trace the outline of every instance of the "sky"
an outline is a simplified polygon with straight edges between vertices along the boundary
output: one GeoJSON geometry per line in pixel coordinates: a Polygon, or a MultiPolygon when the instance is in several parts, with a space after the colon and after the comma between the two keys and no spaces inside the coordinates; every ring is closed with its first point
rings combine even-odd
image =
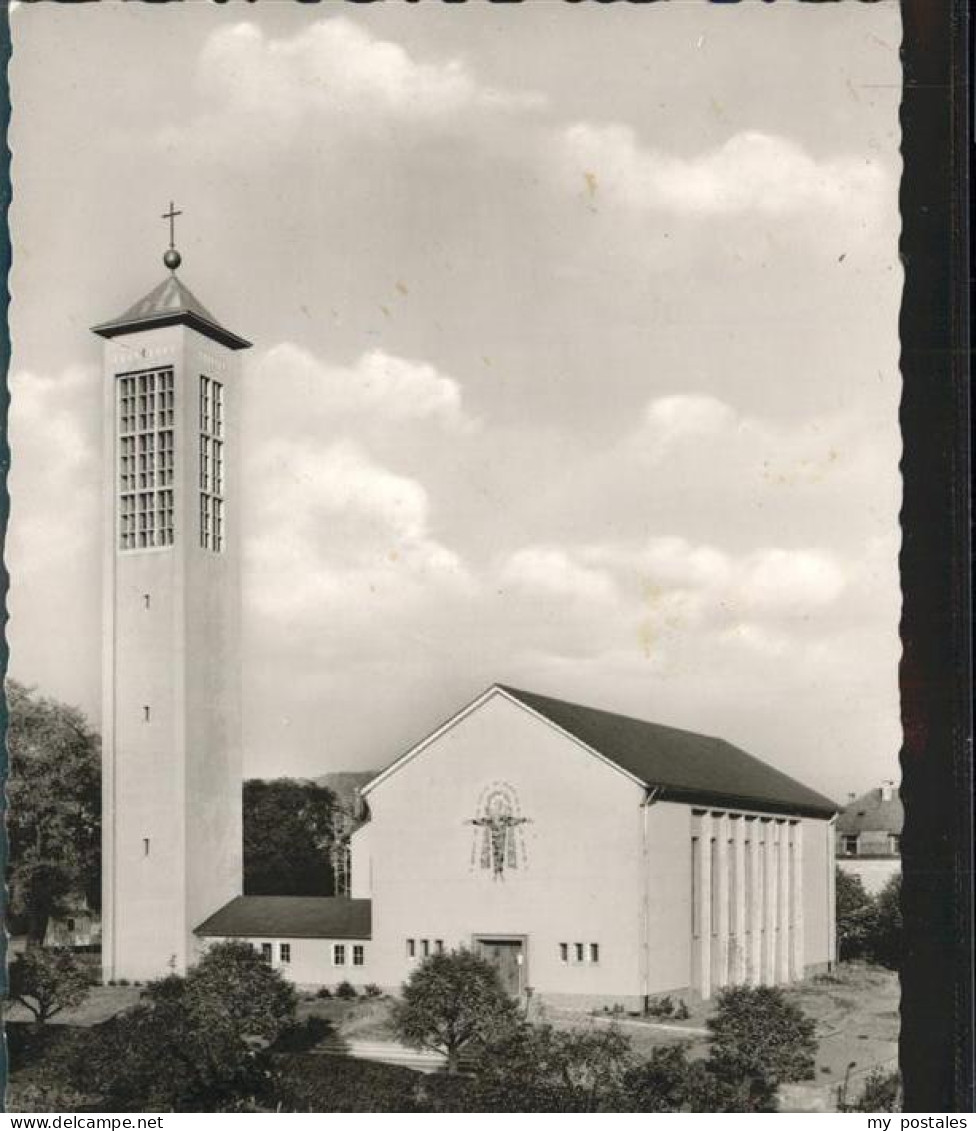
{"type": "Polygon", "coordinates": [[[898,775],[899,340],[900,18],[895,0],[866,5],[661,5],[28,5],[12,11],[11,513],[8,534],[10,674],[100,717],[100,342],[87,328],[119,313],[164,278],[165,208],[176,200],[182,279],[223,323],[256,344],[246,356],[243,462],[245,769],[248,776],[304,775],[382,767],[495,681],[723,737],[839,800],[898,775]]]}

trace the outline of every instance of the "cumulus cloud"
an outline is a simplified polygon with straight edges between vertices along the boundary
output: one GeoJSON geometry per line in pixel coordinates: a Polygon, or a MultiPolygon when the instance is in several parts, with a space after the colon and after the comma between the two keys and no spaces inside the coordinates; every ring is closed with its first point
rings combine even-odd
{"type": "Polygon", "coordinates": [[[430,363],[400,358],[377,348],[365,353],[351,366],[335,365],[315,356],[301,346],[287,342],[276,345],[259,357],[248,372],[249,396],[260,419],[267,421],[269,413],[277,415],[284,411],[300,415],[306,423],[340,415],[360,414],[395,422],[432,421],[448,431],[461,432],[471,430],[475,422],[463,412],[461,388],[456,380],[441,373],[430,363]]]}
{"type": "Polygon", "coordinates": [[[519,549],[506,558],[500,567],[500,583],[525,595],[563,600],[608,603],[614,601],[617,595],[613,581],[607,572],[589,567],[576,560],[563,548],[548,546],[533,546],[519,549]]]}
{"type": "Polygon", "coordinates": [[[368,121],[435,127],[474,110],[514,111],[540,105],[541,95],[500,90],[481,84],[462,58],[427,62],[415,58],[400,44],[379,38],[345,15],[317,20],[290,37],[272,38],[256,23],[242,22],[218,29],[206,39],[199,57],[196,80],[201,98],[212,107],[205,117],[186,127],[171,127],[160,136],[166,145],[206,137],[217,145],[225,134],[282,147],[301,129],[326,121],[333,130],[354,131],[368,121]]]}
{"type": "Polygon", "coordinates": [[[863,157],[814,158],[794,141],[752,130],[737,133],[717,148],[687,159],[642,145],[631,127],[617,123],[599,125],[581,122],[563,129],[557,147],[566,173],[574,187],[586,183],[597,187],[601,196],[638,211],[656,210],[695,217],[723,217],[750,213],[773,218],[800,214],[810,210],[869,214],[886,186],[883,170],[863,157]]]}
{"type": "Polygon", "coordinates": [[[465,589],[470,578],[460,556],[430,535],[430,500],[422,484],[376,463],[358,444],[347,440],[323,446],[310,441],[276,441],[265,444],[247,471],[254,514],[248,552],[250,576],[247,596],[261,612],[281,618],[276,627],[280,629],[294,613],[313,626],[336,614],[357,619],[401,602],[409,606],[423,590],[465,589]]]}

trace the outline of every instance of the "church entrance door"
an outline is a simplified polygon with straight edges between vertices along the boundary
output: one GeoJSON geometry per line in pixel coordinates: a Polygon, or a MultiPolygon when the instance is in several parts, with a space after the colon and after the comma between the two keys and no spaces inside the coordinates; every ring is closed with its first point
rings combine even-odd
{"type": "Polygon", "coordinates": [[[519,938],[502,938],[483,937],[475,939],[477,952],[497,969],[503,986],[507,992],[513,996],[519,996],[524,988],[525,952],[524,940],[519,938]]]}

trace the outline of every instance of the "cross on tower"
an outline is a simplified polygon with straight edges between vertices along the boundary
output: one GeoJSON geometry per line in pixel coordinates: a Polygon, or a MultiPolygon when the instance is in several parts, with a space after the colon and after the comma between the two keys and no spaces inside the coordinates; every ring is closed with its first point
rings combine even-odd
{"type": "Polygon", "coordinates": [[[170,238],[169,245],[170,249],[174,249],[175,245],[174,241],[175,237],[175,217],[182,215],[182,211],[175,210],[174,204],[171,200],[169,207],[169,211],[163,214],[161,218],[169,220],[170,234],[170,238]]]}

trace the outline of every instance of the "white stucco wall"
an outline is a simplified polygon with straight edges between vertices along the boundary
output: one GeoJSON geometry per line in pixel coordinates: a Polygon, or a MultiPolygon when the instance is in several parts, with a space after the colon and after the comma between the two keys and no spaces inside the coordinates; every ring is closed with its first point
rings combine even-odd
{"type": "Polygon", "coordinates": [[[366,796],[372,815],[369,832],[355,834],[354,892],[361,896],[365,849],[371,856],[375,976],[380,985],[396,988],[414,967],[407,955],[406,939],[442,939],[447,948],[470,944],[477,935],[502,935],[526,939],[526,981],[538,995],[576,994],[625,999],[640,996],[641,812],[643,788],[550,726],[498,694],[449,728],[366,796]],[[530,821],[518,829],[527,859],[499,880],[479,865],[480,830],[471,824],[483,793],[494,782],[506,782],[517,794],[521,812],[530,821]],[[571,958],[576,942],[599,945],[599,961],[577,963],[571,958]],[[561,960],[560,942],[569,944],[571,961],[561,960]]]}
{"type": "Polygon", "coordinates": [[[185,969],[194,952],[193,927],[240,892],[242,866],[239,613],[240,601],[238,444],[240,365],[237,355],[186,327],[177,326],[122,335],[104,346],[104,414],[103,795],[103,976],[143,980],[185,969]],[[119,552],[117,529],[117,375],[167,367],[174,370],[174,546],[119,552]],[[199,548],[199,378],[203,374],[224,382],[226,546],[220,555],[199,548]]]}
{"type": "MultiPolygon", "coordinates": [[[[311,987],[327,986],[333,989],[342,982],[348,982],[359,990],[376,981],[372,968],[372,943],[369,939],[299,938],[266,935],[242,938],[238,941],[248,942],[260,954],[264,945],[270,944],[272,948],[271,966],[296,986],[311,987]],[[338,944],[345,948],[345,962],[336,964],[334,947],[338,944]],[[355,965],[353,949],[356,945],[363,948],[363,965],[355,965]],[[282,961],[281,943],[290,946],[290,961],[282,961]]],[[[198,941],[198,952],[202,953],[226,939],[206,938],[198,941]]]]}

